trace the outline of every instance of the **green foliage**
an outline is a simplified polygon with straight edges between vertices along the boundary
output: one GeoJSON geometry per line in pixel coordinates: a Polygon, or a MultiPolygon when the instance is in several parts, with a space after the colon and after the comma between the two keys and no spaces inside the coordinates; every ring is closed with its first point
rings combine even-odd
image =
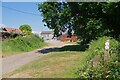
{"type": "Polygon", "coordinates": [[[89,49],[87,50],[87,54],[86,59],[87,57],[87,61],[88,63],[91,59],[94,63],[94,59],[93,58],[98,55],[100,55],[100,59],[99,63],[100,62],[99,64],[95,66],[93,63],[92,67],[89,63],[88,66],[84,67],[84,68],[79,70],[78,73],[79,77],[82,78],[93,78],[91,79],[98,78],[109,78],[113,80],[120,79],[120,64],[118,63],[119,57],[120,59],[119,53],[119,49],[118,51],[119,47],[119,42],[112,38],[104,36],[105,37],[101,37],[97,40],[91,41],[91,43],[89,45],[89,49]],[[104,46],[105,46],[104,44],[106,40],[110,39],[108,40],[110,40],[110,48],[109,52],[110,56],[110,60],[108,62],[104,63],[104,56],[103,58],[104,54],[104,46]]]}
{"type": "Polygon", "coordinates": [[[92,79],[96,78],[99,79],[103,79],[107,78],[111,80],[119,80],[120,78],[120,64],[114,63],[109,63],[105,66],[101,65],[99,65],[95,67],[88,66],[88,67],[84,69],[79,72],[79,77],[82,78],[87,78],[92,79]]]}
{"type": "Polygon", "coordinates": [[[118,53],[117,51],[118,51],[119,42],[114,39],[110,37],[104,36],[104,37],[100,37],[98,40],[94,40],[90,42],[89,46],[88,53],[90,56],[93,56],[91,58],[94,57],[95,55],[98,55],[98,54],[102,56],[102,54],[104,53],[104,46],[105,46],[105,42],[106,40],[110,40],[110,51],[109,51],[110,54],[112,54],[112,53],[118,53]],[[116,52],[115,51],[116,51],[116,52]],[[92,55],[91,55],[92,54],[92,55]]]}
{"type": "Polygon", "coordinates": [[[120,23],[119,24],[120,14],[119,16],[120,10],[120,2],[114,2],[116,3],[109,2],[99,3],[101,2],[96,2],[90,3],[92,2],[87,3],[81,2],[51,2],[45,2],[41,4],[38,4],[38,10],[41,12],[44,19],[43,20],[46,24],[47,27],[51,29],[54,29],[55,35],[59,35],[60,33],[65,31],[65,30],[69,29],[68,32],[71,36],[71,29],[79,36],[80,36],[83,41],[84,42],[88,43],[92,40],[102,36],[111,36],[115,38],[119,38],[118,37],[120,33],[119,29],[120,23]]]}
{"type": "MultiPolygon", "coordinates": [[[[43,18],[43,22],[47,23],[44,25],[51,29],[54,29],[54,36],[58,36],[62,33],[60,32],[64,32],[66,29],[67,28],[66,23],[70,23],[69,24],[71,23],[69,22],[71,17],[69,16],[71,16],[70,9],[68,9],[67,5],[64,1],[63,3],[57,2],[51,2],[53,3],[49,2],[45,2],[41,4],[38,4],[38,9],[42,14],[43,18]]],[[[68,26],[69,28],[71,27],[69,26],[68,26]]]]}
{"type": "Polygon", "coordinates": [[[30,26],[26,24],[22,25],[18,28],[26,35],[30,35],[32,33],[32,29],[31,26],[30,26]]]}
{"type": "Polygon", "coordinates": [[[20,36],[12,39],[8,39],[2,42],[2,48],[3,56],[11,55],[12,54],[16,54],[18,52],[25,52],[33,50],[44,46],[45,44],[43,40],[37,36],[35,35],[29,35],[25,37],[20,36]]]}

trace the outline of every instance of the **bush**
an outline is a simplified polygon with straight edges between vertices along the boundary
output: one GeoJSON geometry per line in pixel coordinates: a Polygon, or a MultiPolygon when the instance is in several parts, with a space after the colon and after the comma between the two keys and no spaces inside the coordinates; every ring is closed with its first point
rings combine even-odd
{"type": "Polygon", "coordinates": [[[29,24],[25,24],[23,25],[22,25],[18,28],[25,34],[23,35],[28,35],[32,34],[32,30],[31,26],[27,25],[29,24]]]}
{"type": "Polygon", "coordinates": [[[105,37],[101,37],[97,40],[91,41],[89,45],[88,54],[89,58],[92,58],[96,55],[101,55],[102,56],[104,52],[105,41],[108,40],[110,40],[110,47],[109,52],[111,56],[112,53],[116,53],[117,55],[118,52],[119,42],[114,39],[110,37],[104,36],[105,37]]]}
{"type": "Polygon", "coordinates": [[[33,50],[44,46],[45,45],[44,40],[35,35],[28,35],[25,37],[20,36],[12,39],[8,39],[4,41],[3,41],[2,45],[2,49],[3,55],[5,54],[19,52],[25,52],[33,50]]]}
{"type": "Polygon", "coordinates": [[[82,78],[88,78],[95,79],[95,78],[99,79],[103,79],[107,78],[113,80],[119,80],[120,78],[120,64],[114,63],[110,63],[112,62],[108,63],[106,64],[108,65],[101,65],[101,64],[94,67],[90,66],[89,66],[86,68],[79,71],[79,77],[82,78]]]}
{"type": "Polygon", "coordinates": [[[91,65],[87,63],[88,65],[82,69],[81,68],[78,72],[79,77],[82,78],[108,78],[116,80],[114,79],[120,79],[120,65],[118,62],[117,64],[119,57],[120,59],[119,48],[119,42],[112,38],[104,36],[105,37],[101,37],[97,40],[91,41],[91,43],[89,45],[89,50],[88,48],[87,53],[86,60],[87,58],[86,63],[88,60],[88,62],[96,56],[98,55],[102,56],[100,57],[101,61],[100,59],[100,64],[99,64],[95,66],[92,65],[91,67],[91,65]],[[109,52],[110,54],[110,58],[108,62],[105,63],[107,64],[102,64],[105,62],[102,62],[104,58],[103,59],[104,53],[104,45],[105,47],[104,42],[109,39],[110,41],[110,48],[109,52]]]}

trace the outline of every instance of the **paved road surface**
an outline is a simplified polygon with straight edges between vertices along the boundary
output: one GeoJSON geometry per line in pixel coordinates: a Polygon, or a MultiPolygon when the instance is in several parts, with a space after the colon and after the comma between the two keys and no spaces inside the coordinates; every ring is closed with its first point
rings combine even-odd
{"type": "Polygon", "coordinates": [[[2,74],[8,73],[18,68],[27,63],[39,58],[45,55],[46,54],[40,54],[42,53],[37,51],[45,51],[50,52],[50,50],[54,48],[55,47],[59,47],[57,48],[64,46],[65,44],[65,43],[53,40],[49,40],[51,41],[45,41],[51,44],[53,45],[51,46],[40,49],[30,52],[19,54],[8,57],[2,59],[2,74]],[[48,49],[49,51],[47,51],[48,49]]]}

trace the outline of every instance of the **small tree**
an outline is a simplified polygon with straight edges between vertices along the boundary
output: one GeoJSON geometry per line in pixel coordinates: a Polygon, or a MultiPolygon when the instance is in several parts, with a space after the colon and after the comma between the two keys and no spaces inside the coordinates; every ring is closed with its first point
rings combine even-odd
{"type": "Polygon", "coordinates": [[[26,35],[30,35],[32,33],[32,29],[31,26],[27,25],[29,24],[26,24],[22,25],[18,28],[26,35]]]}

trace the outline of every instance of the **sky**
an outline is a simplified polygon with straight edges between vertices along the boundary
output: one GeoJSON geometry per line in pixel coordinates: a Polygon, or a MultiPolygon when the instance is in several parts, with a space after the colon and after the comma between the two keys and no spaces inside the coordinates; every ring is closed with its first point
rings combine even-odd
{"type": "Polygon", "coordinates": [[[0,0],[3,2],[43,2],[48,0],[0,0]]]}
{"type": "Polygon", "coordinates": [[[38,11],[38,7],[39,6],[35,5],[42,2],[2,2],[2,6],[5,6],[3,7],[2,8],[2,24],[3,24],[9,27],[15,28],[19,28],[21,25],[26,24],[30,25],[31,26],[33,31],[36,32],[46,31],[50,30],[45,26],[44,27],[44,23],[42,21],[43,17],[42,17],[40,12],[38,11]],[[31,14],[29,14],[23,13],[9,9],[8,8],[11,8],[16,10],[23,11],[29,13],[33,13],[31,14]],[[38,14],[36,15],[32,15],[34,14],[38,14]],[[5,8],[6,6],[7,8],[5,8]]]}
{"type": "MultiPolygon", "coordinates": [[[[0,24],[2,24],[2,7],[0,5],[0,24]]],[[[0,4],[1,5],[2,5],[1,1],[0,4]]]]}

